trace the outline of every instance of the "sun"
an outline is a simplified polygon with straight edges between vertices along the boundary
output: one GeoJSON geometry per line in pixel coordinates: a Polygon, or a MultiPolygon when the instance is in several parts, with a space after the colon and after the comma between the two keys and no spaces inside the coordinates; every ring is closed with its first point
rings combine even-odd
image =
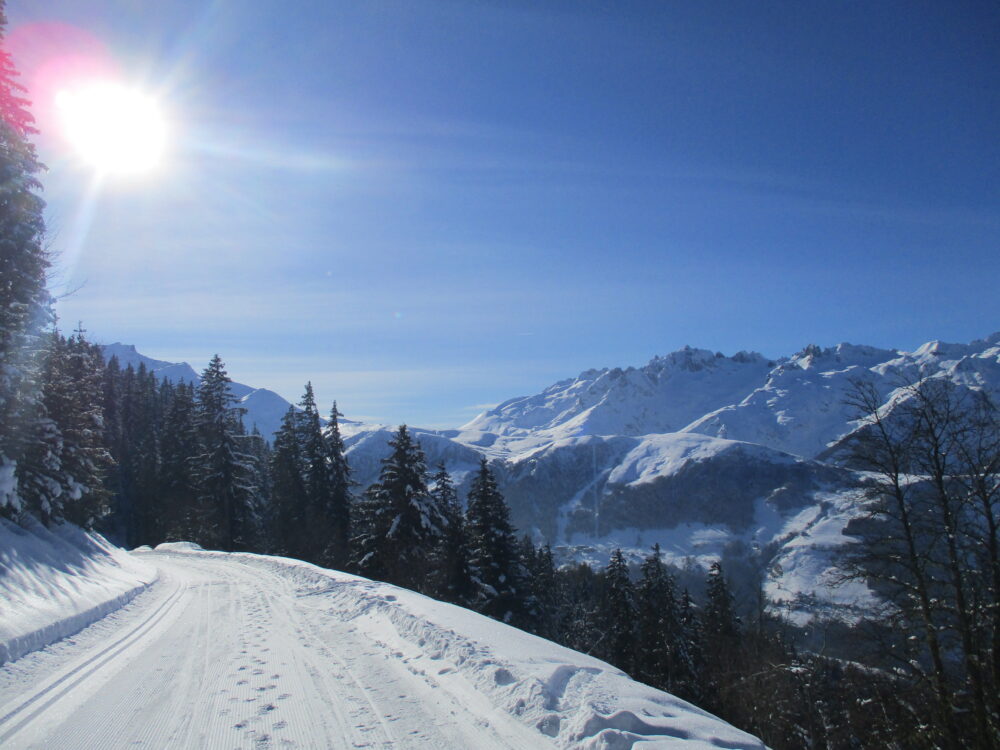
{"type": "Polygon", "coordinates": [[[155,99],[139,91],[111,81],[95,81],[59,91],[56,97],[56,104],[65,137],[81,159],[100,173],[127,175],[147,172],[160,165],[165,151],[167,130],[164,118],[155,99]]]}

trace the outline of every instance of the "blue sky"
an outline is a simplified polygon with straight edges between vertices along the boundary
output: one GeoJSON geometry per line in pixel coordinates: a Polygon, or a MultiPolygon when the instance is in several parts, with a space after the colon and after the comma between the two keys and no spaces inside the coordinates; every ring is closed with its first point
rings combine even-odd
{"type": "Polygon", "coordinates": [[[297,400],[308,378],[325,404],[336,397],[347,416],[430,426],[458,426],[484,405],[529,393],[590,367],[635,365],[688,344],[729,353],[752,348],[773,357],[844,341],[910,349],[929,339],[967,341],[1000,329],[1000,6],[991,2],[545,2],[473,0],[298,2],[218,0],[7,0],[11,39],[56,40],[14,49],[29,86],[51,53],[100,49],[135,84],[157,94],[171,121],[170,153],[162,169],[141,179],[105,182],[100,188],[51,132],[40,135],[52,249],[59,255],[54,287],[73,291],[57,304],[66,328],[81,320],[95,340],[131,342],[150,357],[191,362],[198,370],[218,351],[236,379],[297,400]]]}

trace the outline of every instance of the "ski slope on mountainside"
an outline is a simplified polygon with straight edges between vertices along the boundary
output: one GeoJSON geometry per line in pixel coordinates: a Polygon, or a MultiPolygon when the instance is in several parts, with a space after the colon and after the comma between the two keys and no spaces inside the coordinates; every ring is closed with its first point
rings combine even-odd
{"type": "Polygon", "coordinates": [[[127,606],[73,637],[0,668],[0,747],[113,748],[136,744],[160,748],[223,747],[282,748],[618,748],[763,749],[763,743],[682,701],[636,682],[607,664],[462,609],[434,601],[399,588],[281,558],[194,551],[176,543],[139,556],[158,570],[158,582],[127,606]]]}

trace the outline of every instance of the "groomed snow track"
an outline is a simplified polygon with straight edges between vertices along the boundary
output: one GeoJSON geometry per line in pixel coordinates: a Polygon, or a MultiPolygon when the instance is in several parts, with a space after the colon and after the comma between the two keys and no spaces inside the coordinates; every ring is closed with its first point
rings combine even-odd
{"type": "Polygon", "coordinates": [[[398,588],[280,558],[192,551],[159,551],[141,556],[158,568],[160,581],[124,608],[71,638],[0,668],[0,748],[115,748],[129,746],[168,748],[610,748],[650,747],[758,750],[762,743],[678,699],[634,682],[606,664],[480,616],[398,588]]]}

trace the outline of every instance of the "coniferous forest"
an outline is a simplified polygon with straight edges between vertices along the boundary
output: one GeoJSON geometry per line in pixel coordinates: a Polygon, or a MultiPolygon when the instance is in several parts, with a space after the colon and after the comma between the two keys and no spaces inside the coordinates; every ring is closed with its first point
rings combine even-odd
{"type": "Polygon", "coordinates": [[[604,569],[554,563],[552,550],[517,534],[490,464],[483,459],[466,497],[459,497],[445,466],[431,467],[405,425],[396,431],[377,482],[368,488],[355,485],[333,403],[325,427],[310,384],[272,439],[246,429],[221,357],[212,358],[196,385],[163,381],[145,370],[103,361],[99,347],[87,340],[82,326],[67,335],[57,328],[45,279],[51,260],[46,251],[38,161],[31,143],[32,121],[9,55],[0,51],[0,511],[14,521],[28,513],[48,524],[67,521],[100,531],[128,548],[184,539],[214,549],[280,554],[390,582],[473,610],[605,660],[645,683],[667,690],[757,735],[774,748],[996,748],[1000,730],[1000,419],[987,397],[956,394],[944,383],[914,385],[905,409],[887,421],[875,396],[859,384],[853,405],[869,425],[853,447],[855,466],[867,471],[871,513],[859,531],[869,542],[843,564],[845,576],[872,581],[887,603],[883,618],[797,629],[767,610],[760,573],[716,562],[709,568],[669,569],[657,548],[635,569],[617,551],[604,569]]]}

